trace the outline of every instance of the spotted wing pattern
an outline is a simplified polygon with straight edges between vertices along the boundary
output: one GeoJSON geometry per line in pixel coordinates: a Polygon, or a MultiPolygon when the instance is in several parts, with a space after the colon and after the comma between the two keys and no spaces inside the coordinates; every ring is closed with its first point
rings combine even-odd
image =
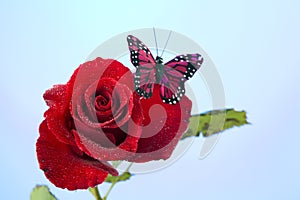
{"type": "Polygon", "coordinates": [[[165,68],[164,74],[160,86],[160,94],[163,102],[171,104],[175,104],[180,101],[180,100],[185,93],[184,82],[188,80],[192,77],[201,66],[203,62],[203,57],[199,54],[187,54],[183,55],[179,55],[175,57],[175,58],[164,64],[165,68]]]}
{"type": "Polygon", "coordinates": [[[156,70],[156,63],[151,52],[145,44],[140,40],[134,36],[132,35],[128,35],[127,38],[128,46],[130,51],[130,55],[131,63],[136,67],[136,71],[134,79],[135,89],[140,96],[144,96],[145,98],[149,98],[151,97],[153,92],[154,84],[156,80],[155,74],[156,70]]]}
{"type": "MultiPolygon", "coordinates": [[[[183,54],[175,57],[175,58],[164,64],[164,69],[160,77],[162,77],[158,84],[160,84],[160,95],[164,103],[175,104],[179,102],[185,93],[184,83],[192,77],[201,66],[204,60],[200,54],[183,54]]],[[[152,96],[154,85],[156,82],[157,64],[153,56],[147,46],[139,39],[132,35],[128,35],[127,38],[128,45],[130,52],[130,58],[132,63],[136,68],[135,79],[134,77],[135,88],[138,94],[146,98],[150,98],[152,96]]]]}

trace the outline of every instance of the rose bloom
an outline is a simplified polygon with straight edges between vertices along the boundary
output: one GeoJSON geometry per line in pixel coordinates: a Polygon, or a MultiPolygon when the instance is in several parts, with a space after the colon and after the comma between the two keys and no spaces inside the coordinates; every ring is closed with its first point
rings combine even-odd
{"type": "Polygon", "coordinates": [[[40,135],[36,144],[37,157],[40,167],[51,182],[58,187],[73,190],[93,187],[103,182],[108,174],[118,175],[117,171],[107,161],[122,160],[138,163],[169,158],[188,125],[192,103],[185,95],[179,103],[173,105],[162,103],[159,92],[159,85],[155,85],[152,98],[147,99],[141,98],[134,90],[134,77],[130,70],[116,60],[97,58],[81,65],[76,69],[67,84],[56,85],[45,92],[43,96],[49,108],[44,114],[45,120],[40,124],[39,131],[40,135]]]}

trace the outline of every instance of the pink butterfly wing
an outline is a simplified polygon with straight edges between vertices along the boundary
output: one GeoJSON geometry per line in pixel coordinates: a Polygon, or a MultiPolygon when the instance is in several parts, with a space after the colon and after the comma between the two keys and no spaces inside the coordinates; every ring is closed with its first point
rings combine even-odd
{"type": "MultiPolygon", "coordinates": [[[[153,67],[155,67],[156,62],[147,46],[140,40],[134,36],[130,35],[128,35],[127,38],[128,45],[130,52],[130,57],[132,64],[136,67],[142,66],[147,64],[149,63],[153,64],[153,67]]],[[[151,65],[148,65],[148,67],[151,67],[151,65]]]]}
{"type": "Polygon", "coordinates": [[[185,81],[192,77],[201,66],[204,60],[202,56],[199,54],[186,54],[184,55],[179,55],[177,56],[173,59],[166,63],[165,64],[166,68],[170,67],[181,73],[184,76],[181,78],[187,79],[182,81],[185,81]]]}
{"type": "Polygon", "coordinates": [[[165,103],[174,104],[175,104],[180,101],[181,97],[185,94],[184,82],[191,78],[201,66],[203,62],[203,57],[199,54],[184,54],[186,55],[182,55],[176,56],[176,57],[165,64],[165,69],[160,88],[160,93],[161,97],[165,103]]]}
{"type": "Polygon", "coordinates": [[[147,46],[140,40],[134,36],[128,34],[127,39],[128,45],[130,52],[130,56],[131,62],[136,68],[135,79],[134,77],[135,88],[137,92],[140,96],[145,96],[143,97],[148,98],[152,96],[154,85],[156,79],[155,77],[156,67],[156,63],[154,58],[147,46]]]}
{"type": "Polygon", "coordinates": [[[163,75],[160,85],[160,94],[163,101],[163,102],[171,104],[175,104],[180,100],[184,93],[184,84],[181,80],[181,73],[173,69],[167,69],[168,72],[167,73],[165,68],[165,72],[163,75]]]}

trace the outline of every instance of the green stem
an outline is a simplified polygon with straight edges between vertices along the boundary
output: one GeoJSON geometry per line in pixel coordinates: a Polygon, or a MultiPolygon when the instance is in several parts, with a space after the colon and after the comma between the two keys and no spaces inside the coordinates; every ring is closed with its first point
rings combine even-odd
{"type": "Polygon", "coordinates": [[[125,171],[125,172],[129,172],[129,170],[133,164],[133,163],[134,162],[130,163],[126,170],[125,171]]]}
{"type": "Polygon", "coordinates": [[[117,182],[113,182],[110,186],[108,190],[103,198],[103,200],[107,200],[107,198],[112,189],[117,182]]]}
{"type": "Polygon", "coordinates": [[[103,200],[100,195],[100,193],[98,187],[97,186],[93,188],[91,188],[89,189],[91,193],[92,193],[95,198],[95,200],[103,200]]]}

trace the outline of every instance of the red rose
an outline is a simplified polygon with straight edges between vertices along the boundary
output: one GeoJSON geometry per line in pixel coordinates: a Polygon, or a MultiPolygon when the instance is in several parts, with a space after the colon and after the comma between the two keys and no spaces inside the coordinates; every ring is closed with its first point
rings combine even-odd
{"type": "Polygon", "coordinates": [[[187,127],[191,109],[191,102],[187,97],[183,97],[179,104],[174,105],[164,104],[160,98],[158,86],[154,88],[153,96],[148,99],[142,99],[134,92],[133,83],[133,75],[127,68],[116,60],[98,58],[81,65],[77,68],[68,83],[64,85],[57,85],[45,92],[44,98],[49,108],[45,113],[45,119],[40,126],[40,136],[37,142],[37,154],[40,167],[50,181],[58,187],[65,188],[72,190],[92,187],[103,182],[108,174],[116,175],[119,173],[106,161],[119,160],[125,160],[133,162],[144,162],[169,158],[177,143],[187,127]]]}

